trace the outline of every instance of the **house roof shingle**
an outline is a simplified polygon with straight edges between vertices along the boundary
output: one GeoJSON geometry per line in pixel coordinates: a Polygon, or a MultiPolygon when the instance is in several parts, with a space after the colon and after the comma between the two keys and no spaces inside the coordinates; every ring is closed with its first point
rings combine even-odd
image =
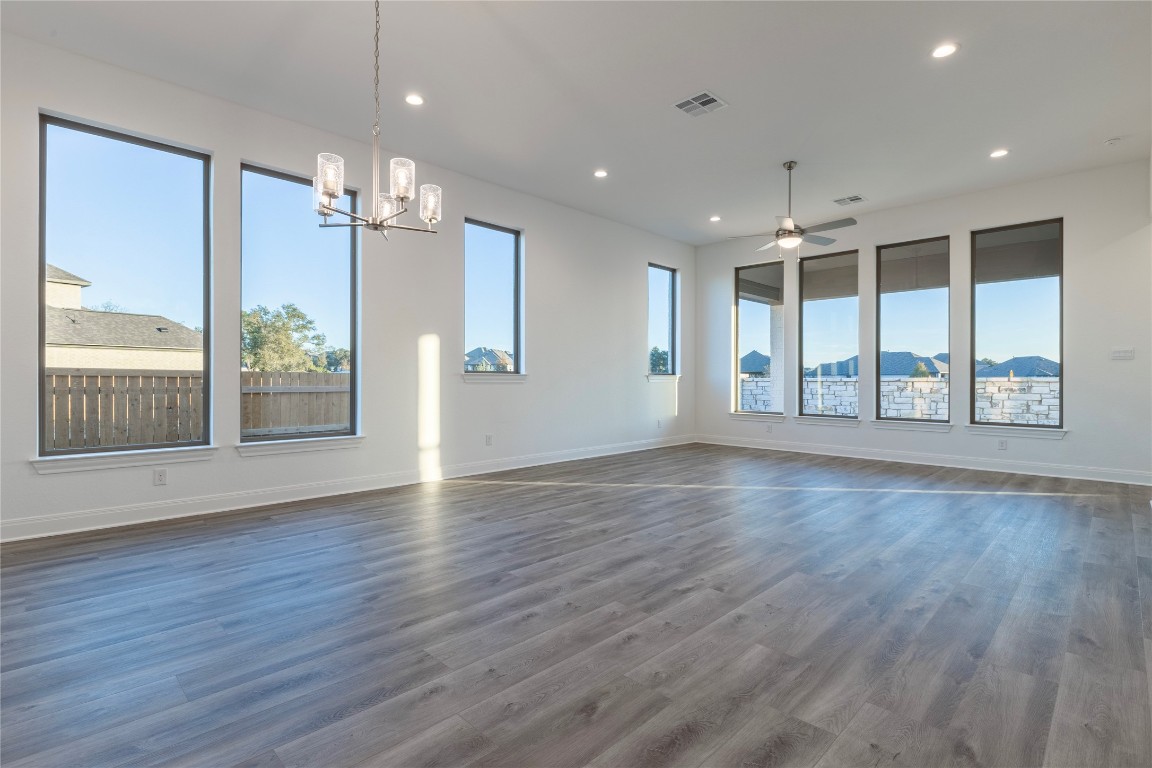
{"type": "Polygon", "coordinates": [[[66,271],[52,264],[47,264],[45,277],[47,282],[53,282],[78,285],[82,287],[90,286],[91,282],[72,273],[66,271]]]}
{"type": "Polygon", "coordinates": [[[45,338],[47,344],[111,347],[143,347],[177,349],[201,349],[203,342],[202,334],[163,316],[45,307],[45,338]]]}
{"type": "Polygon", "coordinates": [[[740,373],[763,373],[767,370],[771,363],[770,355],[766,355],[756,350],[753,350],[739,359],[740,373]]]}
{"type": "Polygon", "coordinates": [[[999,364],[978,369],[978,373],[982,377],[992,378],[1007,377],[1011,374],[1016,377],[1055,377],[1060,375],[1060,364],[1041,356],[1022,356],[1012,358],[999,364]]]}

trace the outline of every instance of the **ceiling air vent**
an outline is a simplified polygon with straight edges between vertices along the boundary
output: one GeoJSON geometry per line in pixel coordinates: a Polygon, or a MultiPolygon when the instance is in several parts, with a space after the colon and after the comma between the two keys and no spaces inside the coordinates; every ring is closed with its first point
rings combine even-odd
{"type": "Polygon", "coordinates": [[[857,195],[852,195],[844,197],[832,201],[841,206],[846,206],[862,202],[866,199],[861,196],[857,195]]]}
{"type": "Polygon", "coordinates": [[[707,92],[701,92],[700,94],[675,104],[676,108],[691,116],[700,116],[717,110],[727,106],[727,104],[714,95],[707,92]]]}

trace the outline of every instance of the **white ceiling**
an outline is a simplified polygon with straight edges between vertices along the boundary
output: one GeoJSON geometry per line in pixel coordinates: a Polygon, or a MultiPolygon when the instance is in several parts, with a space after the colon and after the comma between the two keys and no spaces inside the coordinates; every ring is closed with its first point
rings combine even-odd
{"type": "MultiPolygon", "coordinates": [[[[388,2],[383,5],[383,144],[390,150],[686,242],[700,244],[773,228],[785,205],[785,160],[796,159],[794,213],[801,224],[1149,156],[1152,135],[1152,2],[990,2],[388,2]],[[703,90],[714,92],[731,106],[703,117],[687,117],[672,105],[703,90]],[[933,60],[930,50],[944,40],[960,41],[960,51],[949,59],[933,60]],[[427,104],[415,110],[402,101],[409,91],[422,92],[427,104]],[[856,193],[867,202],[843,209],[831,200],[856,193]],[[987,154],[1000,145],[1012,149],[1008,158],[992,161],[987,154]],[[598,166],[611,173],[601,181],[591,176],[598,166]]],[[[366,142],[372,120],[371,2],[6,2],[0,4],[0,22],[7,31],[366,142]]]]}

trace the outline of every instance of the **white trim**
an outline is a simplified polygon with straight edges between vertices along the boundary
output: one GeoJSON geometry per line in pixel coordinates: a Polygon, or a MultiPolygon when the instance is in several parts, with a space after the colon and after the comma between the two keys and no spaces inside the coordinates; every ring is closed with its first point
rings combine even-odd
{"type": "Polygon", "coordinates": [[[886,430],[900,430],[947,433],[951,431],[953,425],[949,423],[926,421],[888,420],[877,420],[870,421],[872,428],[886,430]]]}
{"type": "Polygon", "coordinates": [[[298,438],[256,441],[238,444],[234,447],[239,455],[247,457],[330,450],[350,449],[360,447],[364,439],[364,435],[323,437],[313,438],[298,438]]]}
{"type": "Polygon", "coordinates": [[[445,479],[575,460],[627,453],[644,450],[692,443],[697,441],[695,435],[683,435],[674,437],[644,440],[549,452],[473,462],[443,467],[442,472],[445,479]]]}
{"type": "Polygon", "coordinates": [[[711,444],[847,457],[982,470],[1054,477],[1095,480],[1152,486],[1152,471],[1128,470],[1109,468],[1005,460],[869,448],[852,448],[841,445],[744,438],[716,435],[696,435],[698,442],[711,444]]]}
{"type": "Polygon", "coordinates": [[[510,383],[521,384],[526,383],[528,376],[522,373],[503,373],[481,372],[465,372],[460,374],[463,381],[467,383],[510,383]]]}
{"type": "Polygon", "coordinates": [[[992,437],[1020,437],[1030,439],[1062,440],[1069,431],[1065,429],[1018,426],[976,425],[970,424],[965,427],[967,432],[971,434],[992,437]]]}
{"type": "Polygon", "coordinates": [[[179,463],[212,460],[218,448],[214,446],[195,446],[186,447],[75,454],[34,458],[29,461],[37,473],[41,475],[179,463]]]}
{"type": "Polygon", "coordinates": [[[786,420],[785,414],[779,413],[736,412],[735,412],[728,412],[729,419],[737,421],[763,422],[782,423],[786,420]]]}
{"type": "Polygon", "coordinates": [[[681,374],[652,374],[650,373],[645,375],[649,382],[677,382],[681,379],[681,374]]]}
{"type": "Polygon", "coordinates": [[[858,428],[861,422],[859,418],[855,417],[804,416],[795,416],[793,419],[795,423],[806,425],[858,428]]]}
{"type": "Polygon", "coordinates": [[[322,481],[285,486],[269,489],[238,491],[187,498],[157,501],[114,507],[3,520],[0,524],[0,538],[6,542],[21,539],[36,538],[223,512],[347,493],[380,489],[419,482],[419,473],[415,470],[334,481],[322,481]]]}

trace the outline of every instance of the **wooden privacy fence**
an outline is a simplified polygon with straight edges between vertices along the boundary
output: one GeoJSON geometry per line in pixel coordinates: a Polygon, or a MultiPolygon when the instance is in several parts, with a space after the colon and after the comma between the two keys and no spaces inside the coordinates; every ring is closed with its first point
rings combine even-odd
{"type": "MultiPolygon", "coordinates": [[[[165,371],[65,369],[46,369],[44,396],[44,451],[116,446],[198,443],[204,440],[202,371],[165,371]]],[[[242,371],[241,376],[241,435],[245,437],[348,430],[350,422],[350,374],[324,373],[242,371]]]]}
{"type": "Polygon", "coordinates": [[[279,372],[241,371],[241,436],[246,437],[313,432],[347,431],[350,423],[350,373],[279,372]]]}
{"type": "Polygon", "coordinates": [[[202,395],[202,371],[160,371],[69,369],[46,369],[44,396],[44,447],[46,451],[112,446],[199,442],[203,440],[202,395]]]}

